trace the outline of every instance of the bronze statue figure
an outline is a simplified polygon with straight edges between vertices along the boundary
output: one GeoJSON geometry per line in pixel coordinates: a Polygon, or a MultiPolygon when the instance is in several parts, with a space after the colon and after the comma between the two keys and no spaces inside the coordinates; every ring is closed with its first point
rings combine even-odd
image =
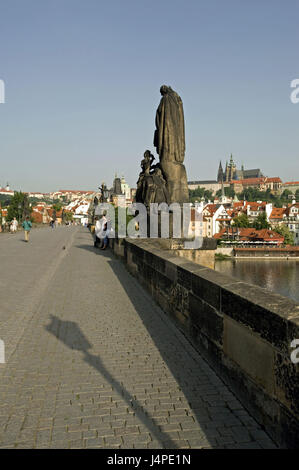
{"type": "Polygon", "coordinates": [[[185,132],[184,119],[183,104],[181,99],[177,93],[173,91],[171,87],[164,85],[159,89],[162,96],[159,106],[156,112],[156,129],[154,137],[154,144],[160,157],[160,161],[166,160],[175,161],[182,163],[184,161],[185,151],[185,132]]]}
{"type": "Polygon", "coordinates": [[[167,204],[176,203],[180,204],[189,202],[189,196],[186,171],[183,163],[185,155],[185,130],[183,104],[179,95],[169,86],[163,85],[160,89],[162,97],[158,108],[156,112],[156,128],[154,136],[154,145],[160,158],[160,162],[153,166],[154,157],[149,150],[146,150],[141,165],[142,170],[137,183],[136,202],[143,202],[149,209],[150,203],[159,203],[166,202],[167,204]]]}
{"type": "Polygon", "coordinates": [[[183,164],[185,155],[185,130],[183,104],[179,95],[169,86],[164,85],[159,89],[162,97],[156,113],[156,130],[154,136],[154,145],[160,158],[161,168],[166,181],[171,203],[172,202],[184,203],[189,201],[187,179],[185,167],[183,164]]]}
{"type": "Polygon", "coordinates": [[[168,192],[166,186],[166,182],[164,178],[159,164],[152,166],[152,164],[155,159],[148,149],[144,154],[144,157],[141,163],[142,172],[140,173],[137,185],[136,198],[136,202],[142,202],[149,209],[151,203],[159,203],[165,202],[169,205],[169,197],[168,192]]]}

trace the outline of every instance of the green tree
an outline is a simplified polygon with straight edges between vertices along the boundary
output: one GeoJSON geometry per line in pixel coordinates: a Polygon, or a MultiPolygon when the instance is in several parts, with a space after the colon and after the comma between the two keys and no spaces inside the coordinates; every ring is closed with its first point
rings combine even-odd
{"type": "MultiPolygon", "coordinates": [[[[235,192],[233,188],[229,187],[225,187],[224,189],[224,193],[226,197],[230,198],[234,198],[236,193],[235,192]]],[[[222,191],[220,188],[216,193],[216,195],[218,198],[221,197],[222,193],[222,191]]]]}
{"type": "Polygon", "coordinates": [[[291,196],[293,194],[291,190],[285,189],[281,195],[281,200],[286,201],[284,202],[288,202],[290,201],[290,197],[288,196],[291,196]]]}
{"type": "Polygon", "coordinates": [[[233,219],[234,223],[234,226],[242,228],[247,228],[251,226],[249,219],[247,215],[243,213],[233,219]]]}
{"type": "Polygon", "coordinates": [[[294,245],[294,233],[290,231],[289,227],[283,224],[280,225],[276,227],[275,227],[274,231],[284,237],[284,244],[289,245],[294,245]]]}
{"type": "Polygon", "coordinates": [[[297,189],[295,193],[295,196],[296,202],[299,202],[299,189],[297,189]]]}
{"type": "Polygon", "coordinates": [[[59,212],[62,208],[62,204],[60,203],[54,203],[52,207],[54,211],[59,212]]]}
{"type": "Polygon", "coordinates": [[[214,200],[213,193],[212,191],[204,189],[205,188],[197,188],[194,190],[189,190],[189,196],[190,202],[194,202],[199,200],[200,199],[204,198],[205,202],[212,201],[214,200]]]}
{"type": "Polygon", "coordinates": [[[266,212],[263,212],[259,214],[257,218],[253,223],[253,227],[258,230],[271,228],[270,224],[268,223],[267,218],[266,212]]]}
{"type": "Polygon", "coordinates": [[[11,202],[12,196],[8,195],[0,194],[0,203],[1,203],[3,207],[5,207],[9,206],[10,202],[11,202]]]}
{"type": "Polygon", "coordinates": [[[73,213],[68,211],[64,211],[66,212],[63,212],[63,218],[64,222],[69,222],[73,220],[73,213]]]}
{"type": "Polygon", "coordinates": [[[199,188],[197,188],[193,190],[189,190],[189,196],[193,198],[193,197],[196,198],[201,198],[205,195],[204,194],[205,189],[203,188],[197,187],[199,188]]]}
{"type": "Polygon", "coordinates": [[[7,219],[8,222],[12,220],[15,217],[21,222],[27,215],[30,216],[32,210],[29,204],[28,198],[26,194],[21,192],[15,192],[15,193],[10,202],[10,204],[8,208],[7,219]]]}

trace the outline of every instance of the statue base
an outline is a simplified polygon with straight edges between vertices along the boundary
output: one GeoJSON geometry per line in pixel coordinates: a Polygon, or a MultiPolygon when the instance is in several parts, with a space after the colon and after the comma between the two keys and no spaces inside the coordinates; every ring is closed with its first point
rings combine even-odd
{"type": "Polygon", "coordinates": [[[164,160],[160,163],[163,173],[164,177],[167,183],[166,187],[169,193],[170,203],[189,203],[189,194],[188,187],[186,170],[184,164],[174,161],[168,160],[164,160]]]}

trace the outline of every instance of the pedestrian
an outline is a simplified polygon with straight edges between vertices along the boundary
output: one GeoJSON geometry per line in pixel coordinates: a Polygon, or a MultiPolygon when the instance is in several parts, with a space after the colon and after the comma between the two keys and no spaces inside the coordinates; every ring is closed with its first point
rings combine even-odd
{"type": "Polygon", "coordinates": [[[113,230],[111,222],[111,219],[108,217],[105,222],[102,229],[103,233],[102,235],[103,237],[103,245],[100,249],[104,250],[108,247],[109,243],[109,237],[111,233],[112,235],[113,230]]]}
{"type": "Polygon", "coordinates": [[[102,244],[101,243],[101,239],[102,229],[101,219],[100,221],[99,217],[96,217],[95,231],[94,234],[95,234],[94,245],[96,247],[98,247],[98,243],[102,244]]]}
{"type": "Polygon", "coordinates": [[[28,242],[29,242],[29,234],[32,227],[32,223],[31,222],[29,216],[26,216],[26,218],[22,225],[23,229],[24,227],[25,241],[28,242]]]}
{"type": "Polygon", "coordinates": [[[11,223],[10,228],[11,233],[16,233],[18,228],[18,222],[16,218],[14,217],[11,223]]]}

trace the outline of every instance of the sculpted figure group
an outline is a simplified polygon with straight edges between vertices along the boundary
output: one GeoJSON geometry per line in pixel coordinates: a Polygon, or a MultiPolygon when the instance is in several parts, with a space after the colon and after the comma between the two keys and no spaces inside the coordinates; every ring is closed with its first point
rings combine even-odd
{"type": "Polygon", "coordinates": [[[186,171],[183,163],[185,155],[185,131],[183,105],[182,101],[178,94],[168,86],[164,85],[159,89],[162,97],[156,113],[156,128],[153,142],[160,159],[159,163],[153,165],[155,158],[148,149],[144,154],[144,157],[141,163],[142,172],[141,172],[137,183],[136,202],[141,202],[149,208],[149,204],[154,202],[159,203],[165,202],[169,204],[176,202],[181,204],[189,200],[186,171]]]}
{"type": "Polygon", "coordinates": [[[137,184],[136,198],[136,202],[142,202],[145,206],[149,208],[151,203],[159,203],[165,202],[169,205],[169,195],[166,186],[166,182],[164,178],[159,164],[153,165],[154,157],[149,150],[146,150],[141,165],[142,170],[139,176],[137,184]]]}

